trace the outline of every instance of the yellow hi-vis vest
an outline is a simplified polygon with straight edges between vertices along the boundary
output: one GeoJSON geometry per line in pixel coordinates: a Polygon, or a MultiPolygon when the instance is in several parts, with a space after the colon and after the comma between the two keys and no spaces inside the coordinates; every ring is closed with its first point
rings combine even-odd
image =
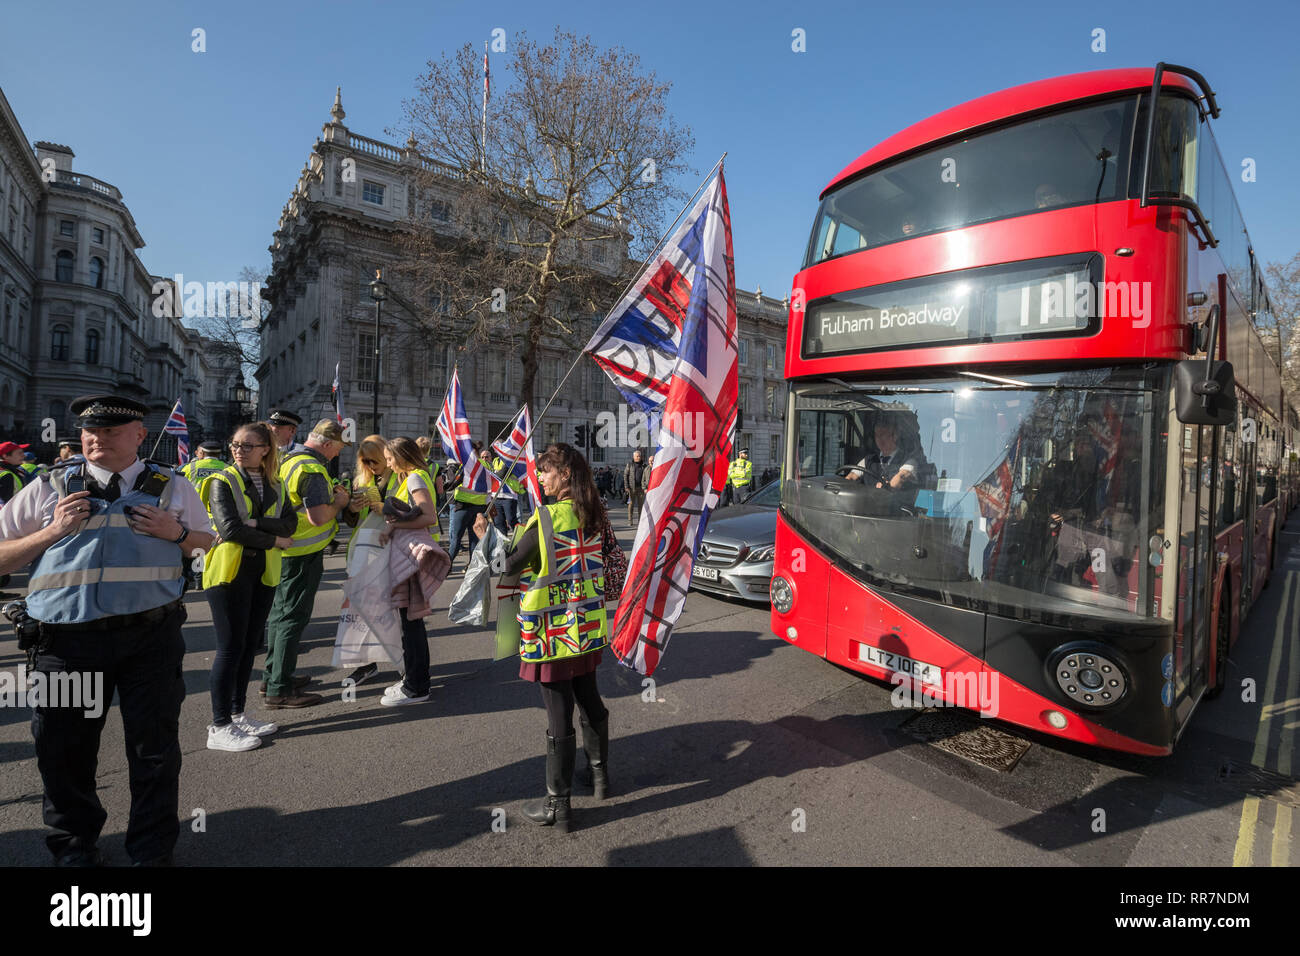
{"type": "Polygon", "coordinates": [[[290,501],[297,513],[297,526],[293,535],[294,545],[283,552],[285,556],[299,556],[314,553],[324,549],[337,531],[338,523],[336,518],[321,526],[313,525],[310,521],[299,489],[304,478],[312,474],[318,474],[325,480],[327,487],[332,488],[333,484],[326,467],[309,452],[305,451],[290,456],[281,463],[279,473],[281,482],[290,501]]]}
{"type": "MultiPolygon", "coordinates": [[[[230,584],[237,575],[242,559],[244,547],[233,542],[222,540],[204,558],[203,583],[204,588],[230,584]]],[[[211,481],[222,481],[230,487],[240,521],[246,522],[249,518],[253,505],[251,494],[238,468],[233,465],[212,477],[211,481]]],[[[279,583],[281,576],[282,552],[277,547],[265,551],[265,565],[261,580],[262,584],[274,587],[279,583]]],[[[285,487],[283,482],[279,482],[274,515],[282,512],[285,499],[285,487]]]]}
{"type": "Polygon", "coordinates": [[[534,510],[527,527],[537,523],[541,556],[540,567],[536,573],[521,575],[520,584],[524,589],[516,616],[521,630],[520,656],[524,661],[540,663],[578,656],[603,648],[608,642],[608,625],[605,607],[601,532],[589,534],[580,528],[570,501],[563,500],[534,510]]]}
{"type": "Polygon", "coordinates": [[[198,493],[203,503],[211,513],[208,488],[212,479],[226,470],[228,466],[219,459],[206,457],[192,461],[180,469],[181,474],[190,481],[198,493]]]}
{"type": "MultiPolygon", "coordinates": [[[[366,523],[371,514],[370,506],[364,506],[357,514],[356,523],[349,538],[346,553],[347,564],[351,565],[354,548],[359,545],[365,547],[379,547],[378,536],[384,529],[382,515],[377,523],[373,522],[367,528],[366,523]]],[[[395,473],[390,472],[381,488],[372,475],[367,482],[361,482],[362,486],[368,484],[379,488],[381,500],[387,497],[391,490],[391,485],[396,477],[395,473]]]]}
{"type": "MultiPolygon", "coordinates": [[[[432,501],[433,514],[436,516],[438,508],[436,490],[432,479],[425,469],[416,469],[409,474],[417,477],[424,486],[432,501]]],[[[412,504],[410,491],[405,480],[401,480],[398,486],[390,491],[393,497],[408,505],[412,504]]],[[[436,523],[426,527],[435,542],[440,541],[440,536],[438,527],[436,523]]]]}
{"type": "Polygon", "coordinates": [[[753,466],[751,461],[741,458],[731,463],[729,467],[729,476],[732,486],[738,488],[749,484],[752,480],[752,476],[753,466]]]}

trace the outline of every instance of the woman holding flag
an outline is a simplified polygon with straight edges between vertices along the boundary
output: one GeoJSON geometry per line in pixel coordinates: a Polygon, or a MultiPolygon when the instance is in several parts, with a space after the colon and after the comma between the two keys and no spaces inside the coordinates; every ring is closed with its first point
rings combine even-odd
{"type": "MultiPolygon", "coordinates": [[[[549,446],[536,463],[542,491],[556,503],[539,505],[505,557],[504,575],[520,574],[522,593],[517,618],[521,629],[520,678],[540,684],[548,721],[546,760],[547,798],[524,807],[524,814],[535,823],[568,832],[571,820],[571,785],[576,755],[576,738],[572,717],[575,701],[580,711],[584,743],[597,799],[607,796],[608,712],[600,698],[595,673],[609,634],[604,599],[602,535],[605,513],[588,464],[580,452],[565,443],[549,446]]],[[[489,534],[489,519],[480,514],[474,523],[477,535],[489,534]]]]}

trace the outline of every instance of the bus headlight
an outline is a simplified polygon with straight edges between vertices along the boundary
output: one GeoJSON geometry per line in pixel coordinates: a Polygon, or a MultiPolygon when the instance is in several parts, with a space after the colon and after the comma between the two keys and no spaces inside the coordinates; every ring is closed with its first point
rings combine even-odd
{"type": "Polygon", "coordinates": [[[1119,702],[1127,691],[1128,679],[1123,668],[1107,649],[1098,645],[1076,645],[1060,649],[1054,657],[1053,674],[1062,692],[1074,702],[1086,708],[1104,708],[1119,702]]]}
{"type": "Polygon", "coordinates": [[[770,596],[773,607],[779,613],[784,614],[790,611],[794,602],[794,594],[792,586],[784,577],[777,576],[772,579],[770,596]]]}

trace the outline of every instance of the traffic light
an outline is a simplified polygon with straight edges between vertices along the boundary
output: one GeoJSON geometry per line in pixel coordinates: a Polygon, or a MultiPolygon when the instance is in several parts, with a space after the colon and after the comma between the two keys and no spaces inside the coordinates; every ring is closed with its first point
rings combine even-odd
{"type": "Polygon", "coordinates": [[[739,409],[737,411],[737,418],[736,427],[737,431],[743,430],[743,410],[739,409]]]}
{"type": "Polygon", "coordinates": [[[586,447],[586,432],[587,426],[583,424],[574,426],[574,431],[575,437],[574,442],[577,447],[586,447]]]}

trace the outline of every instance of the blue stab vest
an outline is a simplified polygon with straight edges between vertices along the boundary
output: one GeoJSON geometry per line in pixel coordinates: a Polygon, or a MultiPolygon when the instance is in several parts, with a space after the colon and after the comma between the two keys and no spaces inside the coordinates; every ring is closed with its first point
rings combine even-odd
{"type": "MultiPolygon", "coordinates": [[[[182,553],[179,545],[131,529],[124,509],[129,506],[150,505],[166,509],[171,499],[172,471],[146,462],[146,479],[141,490],[124,491],[114,503],[91,497],[92,514],[77,531],[57,541],[39,558],[29,580],[27,607],[32,618],[50,624],[84,623],[112,616],[138,613],[167,605],[183,596],[182,553]]],[[[61,500],[65,495],[69,476],[84,474],[85,463],[77,463],[49,476],[61,500]]]]}

